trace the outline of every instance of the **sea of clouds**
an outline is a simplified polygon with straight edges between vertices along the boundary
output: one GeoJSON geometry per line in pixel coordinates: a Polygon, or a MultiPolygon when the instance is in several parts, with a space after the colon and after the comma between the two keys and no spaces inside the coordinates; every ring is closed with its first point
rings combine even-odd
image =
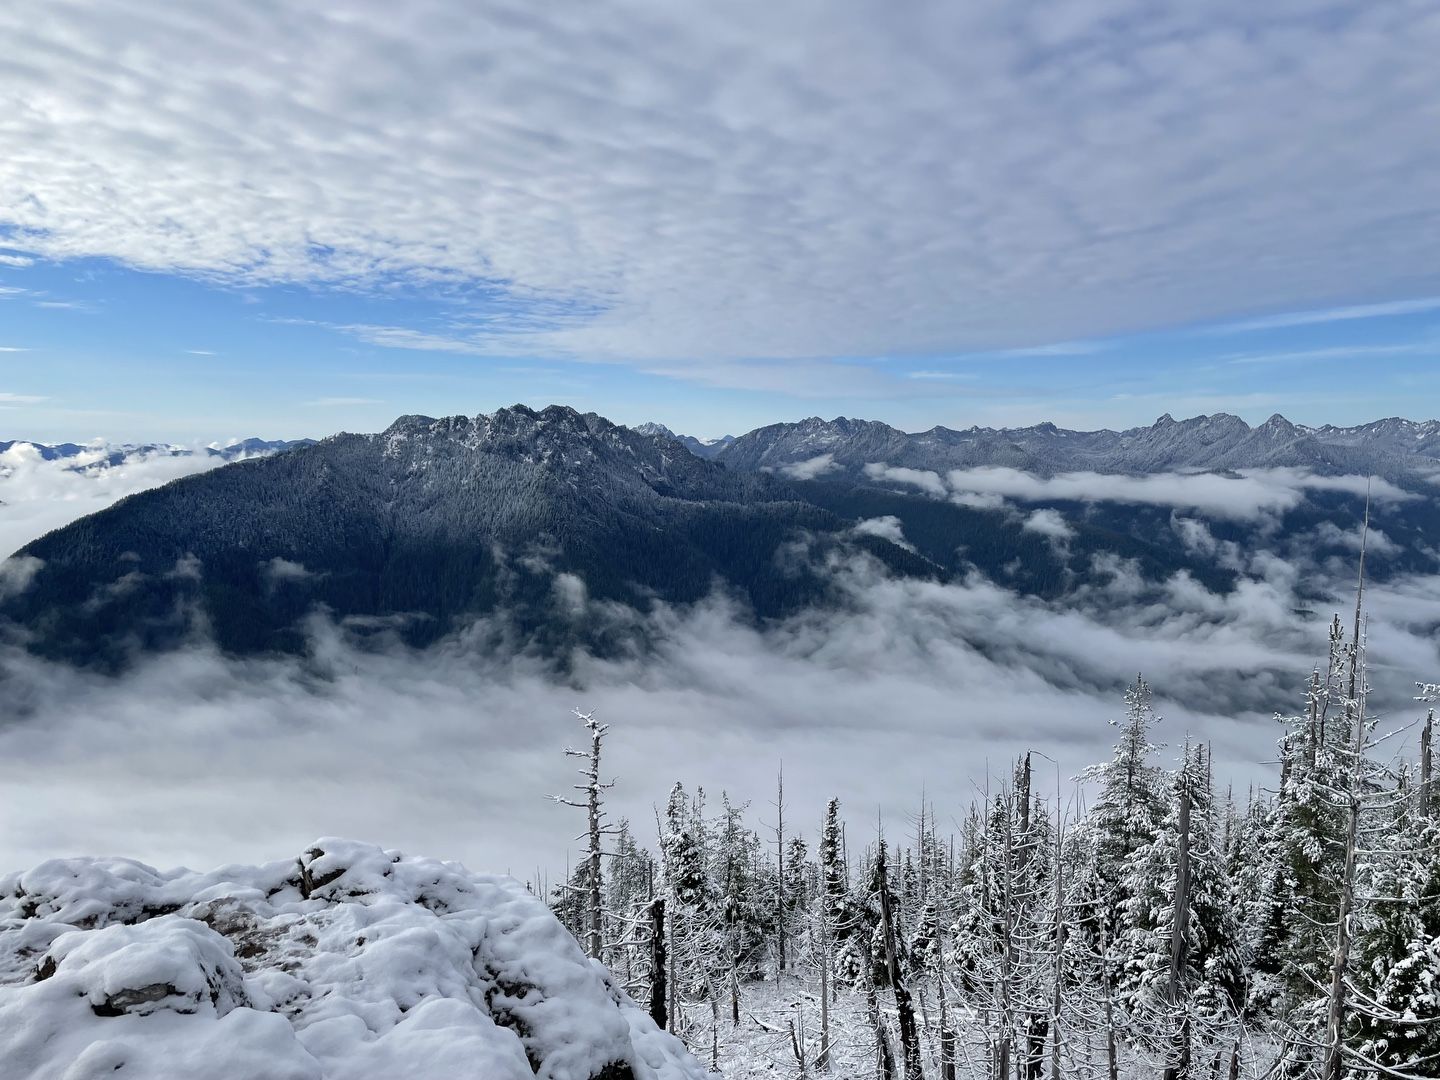
{"type": "MultiPolygon", "coordinates": [[[[1276,711],[1300,711],[1307,674],[1324,656],[1330,615],[1353,609],[1353,580],[1334,578],[1328,606],[1306,602],[1322,569],[1267,551],[1218,545],[1199,517],[1174,517],[1171,526],[1243,572],[1237,589],[1218,594],[1183,573],[1156,585],[1120,559],[1098,564],[1092,582],[1060,604],[1025,597],[981,576],[950,584],[892,579],[862,556],[830,566],[847,603],[759,628],[724,597],[638,616],[593,602],[577,579],[556,580],[556,601],[568,615],[640,620],[654,653],[607,659],[577,653],[562,668],[501,644],[505,636],[487,621],[423,653],[370,636],[363,645],[319,613],[310,620],[307,657],[235,660],[200,641],[111,678],[44,663],[12,647],[0,652],[0,866],[24,866],[62,853],[123,853],[163,865],[252,860],[335,833],[523,875],[560,873],[580,827],[575,812],[545,800],[577,780],[562,750],[583,737],[571,710],[592,709],[612,725],[605,770],[618,778],[610,806],[646,837],[673,781],[753,802],[769,818],[775,777],[783,762],[788,820],[808,832],[833,794],[858,821],[881,815],[901,829],[926,798],[951,823],[1026,750],[1041,751],[1047,781],[1071,795],[1071,776],[1108,754],[1125,684],[1141,672],[1155,687],[1167,760],[1187,738],[1212,745],[1218,777],[1239,790],[1271,781],[1276,711]]],[[[1434,632],[1440,607],[1440,574],[1389,580],[1367,594],[1373,702],[1396,726],[1415,716],[1414,683],[1440,675],[1434,632]]],[[[160,479],[173,463],[137,462],[126,474],[75,473],[30,462],[0,480],[0,500],[24,492],[31,535],[160,479]],[[66,508],[47,507],[47,482],[66,508]]],[[[1063,542],[1064,519],[1039,510],[1034,525],[1063,542]]],[[[865,529],[903,542],[898,522],[880,520],[865,529]]],[[[26,525],[7,520],[6,544],[23,543],[26,525]]]]}
{"type": "Polygon", "coordinates": [[[104,508],[130,494],[224,464],[221,458],[205,454],[205,447],[190,447],[191,453],[143,452],[127,453],[117,464],[108,463],[115,447],[98,440],[74,457],[46,460],[36,445],[18,441],[0,453],[0,558],[6,557],[31,540],[104,508]]]}

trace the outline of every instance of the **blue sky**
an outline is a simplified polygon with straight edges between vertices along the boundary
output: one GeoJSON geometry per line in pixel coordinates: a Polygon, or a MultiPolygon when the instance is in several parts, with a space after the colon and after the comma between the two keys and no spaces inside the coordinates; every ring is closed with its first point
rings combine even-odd
{"type": "Polygon", "coordinates": [[[809,414],[868,416],[914,430],[938,424],[1125,426],[1222,409],[1258,422],[1276,410],[1307,424],[1440,415],[1440,139],[1440,19],[1431,3],[1217,3],[1170,10],[1136,0],[1059,0],[1047,6],[739,3],[695,13],[651,0],[534,6],[497,0],[477,4],[261,3],[223,18],[211,4],[180,2],[151,10],[23,0],[0,11],[0,30],[16,59],[0,75],[0,438],[210,439],[379,429],[402,412],[443,414],[556,402],[710,437],[809,414]]]}
{"type": "Polygon", "coordinates": [[[777,389],[708,386],[703,367],[656,375],[623,363],[523,356],[489,356],[376,344],[343,327],[386,325],[429,332],[452,317],[456,302],[296,287],[234,288],[172,275],[133,271],[104,260],[5,267],[0,312],[0,365],[7,395],[0,417],[3,437],[204,440],[243,436],[288,437],[380,429],[401,413],[469,414],[512,403],[566,403],[633,424],[658,417],[678,429],[712,436],[812,414],[877,417],[905,428],[1019,425],[1049,419],[1070,427],[1123,426],[1149,422],[1161,413],[1234,412],[1256,423],[1277,410],[1302,423],[1356,423],[1393,414],[1427,419],[1440,411],[1440,299],[1305,311],[1266,321],[1235,320],[1025,349],[828,360],[826,377],[777,389]]]}

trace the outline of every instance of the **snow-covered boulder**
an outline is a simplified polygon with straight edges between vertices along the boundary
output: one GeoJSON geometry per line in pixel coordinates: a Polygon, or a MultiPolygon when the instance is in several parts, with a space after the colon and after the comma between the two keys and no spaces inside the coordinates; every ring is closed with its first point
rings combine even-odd
{"type": "Polygon", "coordinates": [[[161,872],[134,861],[113,859],[60,859],[0,879],[0,1069],[6,1080],[213,1080],[396,1080],[407,1077],[473,1080],[706,1080],[707,1072],[618,988],[602,965],[589,960],[540,900],[512,879],[471,873],[457,864],[415,858],[348,841],[325,838],[296,860],[198,873],[185,870],[161,872]]]}

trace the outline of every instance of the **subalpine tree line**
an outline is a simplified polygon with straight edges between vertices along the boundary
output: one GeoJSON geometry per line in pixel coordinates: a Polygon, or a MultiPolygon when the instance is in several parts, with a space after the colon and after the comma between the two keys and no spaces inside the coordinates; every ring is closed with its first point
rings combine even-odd
{"type": "Polygon", "coordinates": [[[1415,1078],[1440,1076],[1440,788],[1433,769],[1436,685],[1420,687],[1421,714],[1387,724],[1367,711],[1364,621],[1358,597],[1353,625],[1331,624],[1327,659],[1307,679],[1300,711],[1280,721],[1278,783],[1240,799],[1217,791],[1210,751],[1198,741],[1161,748],[1150,687],[1141,677],[1126,691],[1112,755],[1067,791],[1037,783],[1036,754],[1027,753],[943,835],[927,803],[897,830],[879,822],[847,823],[833,798],[821,811],[814,854],[779,793],[769,825],[753,818],[748,807],[674,785],[643,844],[628,821],[606,830],[599,805],[601,728],[584,716],[592,739],[581,786],[589,819],[586,856],[553,898],[558,915],[659,1019],[716,1062],[724,1025],[762,1024],[745,1003],[760,993],[794,997],[778,1069],[796,1075],[824,1074],[842,1057],[882,1080],[1096,1078],[1415,1078]],[[1419,744],[1418,760],[1396,752],[1419,744]]]}

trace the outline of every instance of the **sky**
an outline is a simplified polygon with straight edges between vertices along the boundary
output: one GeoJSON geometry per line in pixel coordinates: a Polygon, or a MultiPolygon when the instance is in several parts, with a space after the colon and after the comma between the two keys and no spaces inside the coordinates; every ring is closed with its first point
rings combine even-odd
{"type": "Polygon", "coordinates": [[[201,2],[17,0],[0,11],[0,379],[0,438],[185,440],[381,429],[399,413],[471,414],[514,402],[570,404],[631,423],[654,418],[704,438],[813,414],[876,417],[913,431],[938,424],[1125,426],[1215,410],[1317,423],[1440,414],[1440,65],[1440,9],[1427,0],[1373,4],[1304,0],[1157,5],[1138,0],[886,4],[873,0],[680,6],[648,0],[597,3],[252,3],[242,11],[201,2]]]}

